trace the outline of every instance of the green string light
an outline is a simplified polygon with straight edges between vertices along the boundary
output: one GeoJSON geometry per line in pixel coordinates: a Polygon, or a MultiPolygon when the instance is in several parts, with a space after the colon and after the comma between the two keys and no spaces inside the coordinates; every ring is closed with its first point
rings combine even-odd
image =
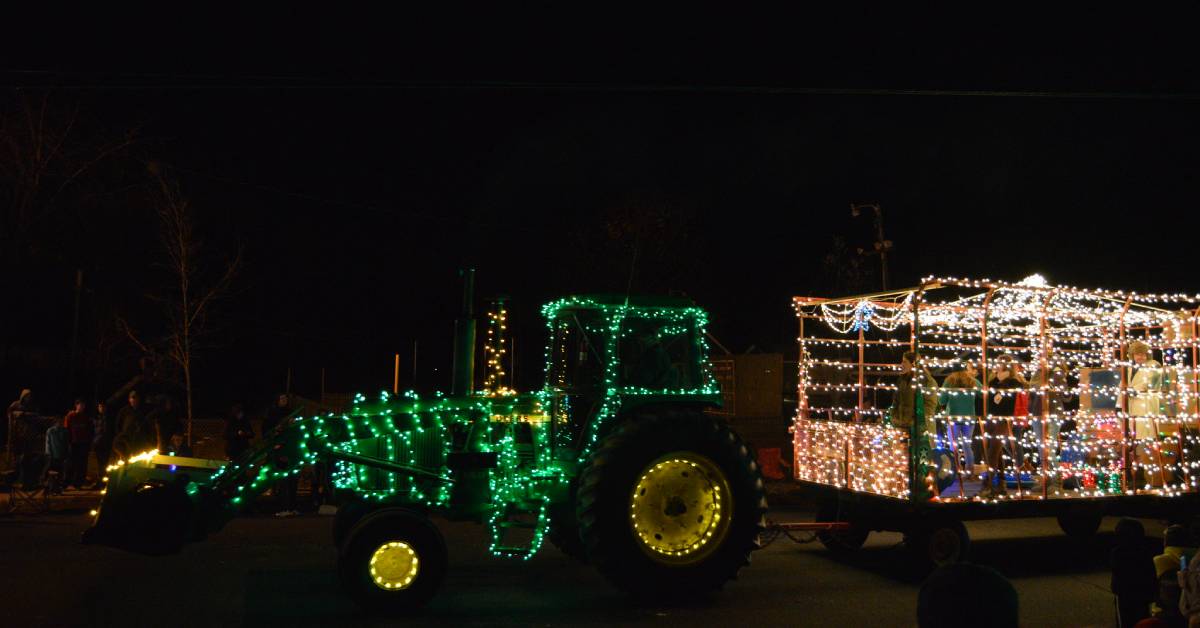
{"type": "MultiPolygon", "coordinates": [[[[568,494],[567,485],[592,453],[606,425],[631,404],[653,401],[655,397],[700,399],[719,403],[719,392],[707,363],[706,312],[695,306],[630,304],[587,297],[571,297],[546,304],[542,309],[549,335],[545,350],[547,382],[540,392],[518,395],[501,392],[502,368],[492,364],[491,394],[452,399],[438,393],[424,400],[411,390],[395,396],[385,391],[374,399],[356,393],[347,412],[301,417],[251,454],[222,468],[212,476],[213,486],[235,506],[245,506],[245,496],[257,494],[277,479],[299,473],[302,466],[333,457],[332,480],[335,490],[350,492],[365,501],[382,504],[419,505],[435,510],[477,513],[482,505],[482,521],[490,528],[490,552],[497,557],[528,559],[540,548],[551,527],[550,505],[568,494]],[[638,387],[622,381],[621,340],[634,336],[633,322],[652,327],[654,341],[673,342],[689,336],[692,350],[686,386],[671,388],[638,387]],[[566,355],[555,364],[555,339],[575,339],[579,333],[603,365],[597,392],[599,407],[580,437],[565,428],[573,409],[566,394],[566,355]],[[454,503],[452,485],[463,479],[447,465],[453,446],[460,452],[496,452],[496,465],[488,474],[486,503],[454,503]],[[519,545],[506,543],[507,531],[515,527],[532,528],[531,538],[519,545]],[[385,465],[356,462],[363,458],[372,458],[420,471],[408,474],[385,465]],[[522,523],[524,517],[533,517],[533,523],[522,523]],[[357,461],[338,459],[341,454],[357,461]]],[[[503,309],[495,315],[494,358],[502,356],[503,309]]]]}

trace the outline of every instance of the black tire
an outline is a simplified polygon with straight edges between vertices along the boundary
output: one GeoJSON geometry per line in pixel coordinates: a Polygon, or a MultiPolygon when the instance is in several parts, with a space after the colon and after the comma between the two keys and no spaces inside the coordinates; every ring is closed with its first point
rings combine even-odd
{"type": "Polygon", "coordinates": [[[366,515],[351,529],[339,554],[338,573],[342,587],[359,606],[372,613],[400,614],[417,612],[432,598],[444,579],[448,561],[445,543],[440,532],[427,517],[415,512],[398,508],[384,508],[366,515]],[[372,576],[371,560],[376,551],[389,542],[401,542],[408,545],[418,558],[418,566],[414,579],[402,589],[386,590],[372,576]]]}
{"type": "Polygon", "coordinates": [[[569,557],[587,563],[587,552],[580,534],[576,513],[577,492],[574,481],[567,499],[561,502],[552,504],[550,511],[550,528],[547,537],[559,550],[569,557]]]}
{"type": "MultiPolygon", "coordinates": [[[[597,446],[581,475],[577,512],[581,538],[589,559],[612,584],[639,597],[661,600],[701,594],[718,589],[749,563],[751,552],[758,548],[767,506],[763,483],[756,463],[747,446],[723,421],[691,409],[659,409],[654,413],[643,411],[623,422],[597,446]],[[652,465],[668,454],[688,456],[708,462],[722,475],[729,488],[731,509],[721,536],[695,554],[680,560],[653,554],[635,534],[630,517],[635,489],[652,465]]],[[[663,515],[683,518],[683,514],[666,513],[674,504],[664,507],[663,515]]]]}
{"type": "Polygon", "coordinates": [[[366,515],[379,506],[370,504],[358,499],[351,499],[340,505],[334,517],[332,533],[335,548],[341,549],[351,529],[366,515]]]}
{"type": "Polygon", "coordinates": [[[854,524],[847,509],[839,507],[836,501],[832,500],[820,503],[816,515],[816,522],[852,521],[852,525],[849,530],[826,531],[819,531],[816,535],[818,540],[830,551],[837,554],[847,554],[855,552],[862,547],[869,536],[870,532],[867,528],[854,524]]]}
{"type": "Polygon", "coordinates": [[[1084,513],[1071,513],[1059,515],[1057,519],[1060,528],[1070,537],[1078,539],[1088,539],[1095,535],[1101,524],[1103,515],[1098,513],[1084,513]]]}
{"type": "Polygon", "coordinates": [[[914,564],[921,570],[928,571],[946,565],[965,561],[969,555],[970,539],[964,524],[960,520],[935,518],[927,520],[917,520],[905,535],[905,543],[914,560],[914,564]]]}

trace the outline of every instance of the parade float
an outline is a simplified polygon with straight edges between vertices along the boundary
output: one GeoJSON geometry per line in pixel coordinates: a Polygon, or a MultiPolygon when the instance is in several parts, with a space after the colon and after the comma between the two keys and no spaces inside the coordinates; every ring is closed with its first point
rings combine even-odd
{"type": "Polygon", "coordinates": [[[860,547],[872,530],[901,530],[921,558],[938,565],[965,557],[969,542],[963,520],[1054,515],[1068,534],[1084,536],[1094,533],[1106,513],[1183,519],[1196,512],[1200,478],[1200,435],[1197,325],[1200,297],[1053,286],[1035,275],[1019,283],[951,278],[928,278],[915,288],[839,298],[795,297],[793,303],[799,323],[799,402],[793,424],[794,478],[819,496],[819,520],[848,524],[820,535],[829,548],[845,552],[860,547]]]}

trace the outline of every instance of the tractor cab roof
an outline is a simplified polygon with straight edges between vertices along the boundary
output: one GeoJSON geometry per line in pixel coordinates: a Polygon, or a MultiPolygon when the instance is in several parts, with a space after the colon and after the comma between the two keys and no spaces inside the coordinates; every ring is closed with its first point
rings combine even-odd
{"type": "Polygon", "coordinates": [[[546,318],[553,318],[562,310],[592,310],[607,313],[615,313],[621,310],[623,315],[645,316],[670,315],[676,316],[693,314],[704,318],[704,310],[698,307],[692,299],[686,297],[610,294],[588,294],[568,296],[545,304],[541,310],[546,318]]]}

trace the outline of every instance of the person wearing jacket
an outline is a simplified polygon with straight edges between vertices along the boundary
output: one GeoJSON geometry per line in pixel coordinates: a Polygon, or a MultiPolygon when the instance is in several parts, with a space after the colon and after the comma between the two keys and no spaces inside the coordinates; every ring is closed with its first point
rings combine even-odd
{"type": "Polygon", "coordinates": [[[85,483],[88,457],[93,439],[93,422],[86,410],[86,402],[82,399],[76,399],[72,410],[67,413],[64,419],[64,425],[68,433],[68,456],[65,473],[64,486],[73,486],[78,489],[82,489],[85,483]]]}
{"type": "MultiPolygon", "coordinates": [[[[50,471],[58,473],[61,479],[64,475],[65,467],[69,453],[69,434],[64,425],[61,417],[54,417],[51,426],[46,430],[44,440],[45,445],[44,450],[47,460],[45,469],[47,478],[50,471]]],[[[61,480],[51,487],[54,494],[61,494],[64,486],[61,480]]]]}
{"type": "Polygon", "coordinates": [[[1197,550],[1196,543],[1187,527],[1180,525],[1170,525],[1164,531],[1164,552],[1153,559],[1158,583],[1157,599],[1152,607],[1152,615],[1172,626],[1186,626],[1186,619],[1180,612],[1181,584],[1178,577],[1183,561],[1192,561],[1196,556],[1197,550]]]}
{"type": "Polygon", "coordinates": [[[253,428],[241,404],[234,404],[226,420],[225,430],[226,448],[226,456],[231,460],[236,460],[243,452],[247,450],[254,435],[253,428]]]}
{"type": "Polygon", "coordinates": [[[1149,345],[1140,341],[1134,341],[1128,344],[1127,354],[1132,363],[1126,370],[1126,385],[1127,389],[1126,408],[1137,443],[1136,448],[1136,458],[1139,466],[1135,481],[1137,485],[1164,479],[1160,477],[1146,477],[1144,469],[1154,464],[1152,453],[1153,443],[1157,441],[1158,434],[1154,428],[1156,417],[1161,413],[1161,389],[1163,372],[1160,364],[1152,357],[1149,345]]]}
{"type": "Polygon", "coordinates": [[[1200,628],[1200,560],[1190,560],[1186,570],[1177,571],[1177,581],[1180,588],[1179,611],[1187,621],[1188,628],[1200,628]]]}
{"type": "MultiPolygon", "coordinates": [[[[286,517],[298,515],[297,493],[299,477],[295,475],[289,475],[278,480],[273,487],[273,494],[279,497],[280,505],[280,510],[276,512],[276,517],[286,517]]],[[[295,412],[292,408],[290,396],[285,393],[279,395],[275,404],[268,409],[262,424],[262,435],[265,440],[277,429],[281,429],[288,424],[289,420],[295,412]]]]}
{"type": "Polygon", "coordinates": [[[92,489],[102,488],[103,484],[101,479],[105,474],[112,447],[113,437],[113,427],[109,420],[105,402],[101,401],[97,403],[96,411],[93,416],[93,433],[92,450],[96,461],[97,475],[95,482],[91,485],[92,489]]]}
{"type": "Polygon", "coordinates": [[[1117,523],[1115,530],[1117,541],[1110,554],[1111,580],[1110,588],[1116,598],[1119,628],[1132,627],[1150,615],[1150,607],[1157,595],[1158,586],[1152,554],[1146,548],[1144,527],[1138,519],[1124,518],[1117,523]]]}
{"type": "Polygon", "coordinates": [[[948,436],[953,443],[955,450],[964,462],[964,467],[969,470],[975,465],[975,458],[973,448],[973,434],[976,422],[976,403],[981,394],[981,384],[977,378],[978,371],[971,361],[962,364],[945,379],[938,397],[939,403],[946,408],[948,436]]]}
{"type": "Polygon", "coordinates": [[[38,441],[43,434],[44,422],[38,412],[32,389],[22,389],[18,399],[10,404],[7,409],[7,444],[16,467],[20,472],[20,481],[25,484],[34,484],[40,481],[40,445],[38,441]]]}
{"type": "MultiPolygon", "coordinates": [[[[986,414],[984,424],[984,445],[986,461],[988,468],[979,494],[980,498],[1007,495],[1004,466],[1002,460],[1005,445],[1011,447],[1013,462],[1020,460],[1015,451],[1016,443],[1012,441],[1012,418],[1015,414],[1017,393],[1025,387],[1025,381],[1017,370],[1011,357],[1003,356],[998,361],[995,377],[989,382],[989,390],[986,394],[986,414]]],[[[1014,472],[1019,472],[1014,464],[1014,472]]]]}
{"type": "Polygon", "coordinates": [[[1039,368],[1030,383],[1029,412],[1031,427],[1030,433],[1032,448],[1038,452],[1038,460],[1040,465],[1043,445],[1046,458],[1046,467],[1051,475],[1051,481],[1056,485],[1061,484],[1061,477],[1054,473],[1058,465],[1058,446],[1061,423],[1065,416],[1064,391],[1068,385],[1067,372],[1060,366],[1055,366],[1047,369],[1049,375],[1043,378],[1043,373],[1039,368]],[[1045,413],[1049,415],[1048,421],[1044,417],[1045,413]]]}
{"type": "Polygon", "coordinates": [[[170,446],[171,435],[184,432],[183,424],[175,410],[172,398],[167,395],[160,395],[158,405],[148,413],[147,424],[153,429],[157,448],[160,452],[167,451],[170,446]]]}
{"type": "Polygon", "coordinates": [[[117,419],[117,433],[113,442],[113,448],[121,458],[127,458],[153,448],[156,444],[153,427],[147,422],[147,413],[138,391],[134,390],[128,394],[128,405],[120,410],[117,419]]]}
{"type": "MultiPolygon", "coordinates": [[[[917,365],[918,355],[911,351],[903,353],[900,367],[901,371],[897,384],[897,389],[890,410],[892,425],[907,430],[911,428],[916,417],[916,394],[918,387],[913,381],[919,379],[920,384],[919,388],[923,390],[923,405],[924,415],[927,425],[933,425],[938,404],[937,383],[927,369],[917,365]]],[[[928,428],[926,433],[933,433],[928,428]]]]}

